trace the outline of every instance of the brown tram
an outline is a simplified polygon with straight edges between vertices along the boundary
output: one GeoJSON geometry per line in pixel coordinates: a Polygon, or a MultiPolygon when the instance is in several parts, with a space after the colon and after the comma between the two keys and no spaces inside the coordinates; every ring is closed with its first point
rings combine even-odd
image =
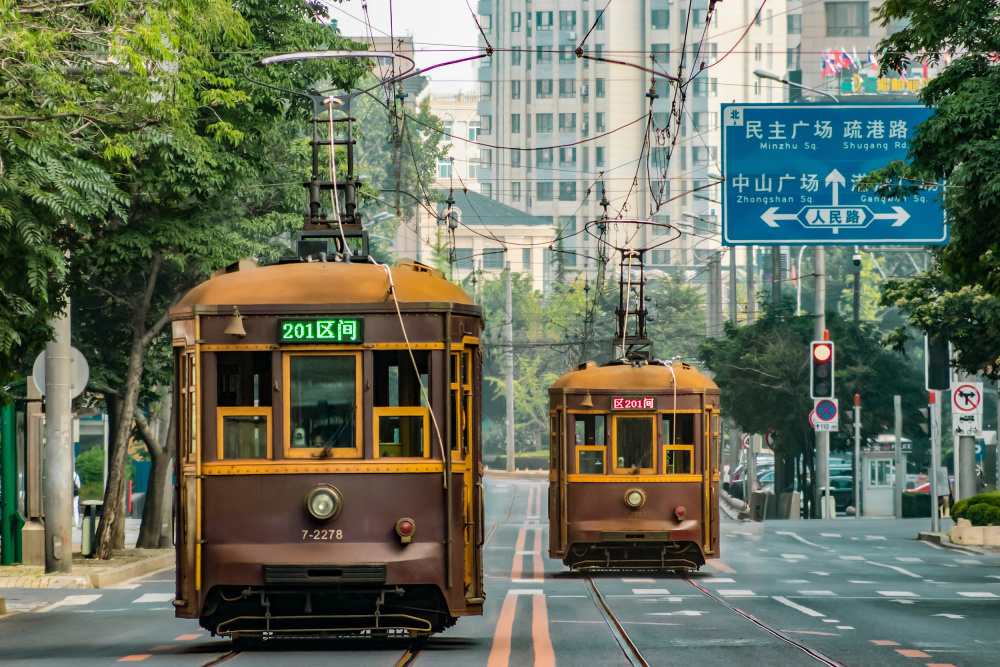
{"type": "Polygon", "coordinates": [[[450,627],[459,616],[481,615],[484,601],[482,565],[483,509],[481,430],[481,312],[465,292],[428,266],[404,261],[391,268],[369,260],[367,236],[355,214],[353,164],[349,158],[343,215],[331,220],[320,213],[319,193],[338,185],[317,180],[319,141],[314,133],[310,210],[296,244],[297,255],[265,268],[244,259],[193,289],[171,310],[175,364],[177,552],[176,616],[198,619],[204,628],[240,643],[273,636],[425,635],[450,627]]]}
{"type": "MultiPolygon", "coordinates": [[[[603,568],[631,568],[681,570],[696,569],[719,554],[719,429],[720,391],[713,381],[686,363],[651,360],[652,344],[645,338],[644,280],[623,279],[623,286],[638,287],[637,307],[630,313],[624,290],[618,313],[619,328],[614,350],[621,356],[604,366],[589,360],[558,379],[550,388],[549,554],[574,569],[603,568]],[[630,333],[625,326],[631,317],[637,326],[630,333]]],[[[627,251],[635,254],[627,269],[642,267],[642,251],[627,251]]]]}

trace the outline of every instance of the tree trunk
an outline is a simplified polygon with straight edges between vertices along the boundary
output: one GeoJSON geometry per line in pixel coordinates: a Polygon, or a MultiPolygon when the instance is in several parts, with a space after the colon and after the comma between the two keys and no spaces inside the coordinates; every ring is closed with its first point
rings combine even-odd
{"type": "Polygon", "coordinates": [[[173,432],[173,420],[171,416],[170,398],[166,397],[162,403],[162,412],[158,420],[166,419],[168,424],[166,438],[161,439],[144,421],[140,414],[136,416],[140,434],[147,445],[152,461],[139,535],[136,546],[140,548],[159,548],[163,531],[162,526],[164,513],[163,508],[167,481],[171,470],[172,450],[171,443],[173,432]]]}

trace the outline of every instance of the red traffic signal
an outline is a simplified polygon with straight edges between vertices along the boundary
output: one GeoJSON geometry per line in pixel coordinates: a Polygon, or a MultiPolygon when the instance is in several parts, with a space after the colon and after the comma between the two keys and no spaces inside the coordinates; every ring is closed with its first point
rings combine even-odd
{"type": "Polygon", "coordinates": [[[832,343],[823,342],[825,343],[815,343],[813,346],[813,356],[816,361],[823,362],[827,361],[832,355],[832,343]]]}
{"type": "Polygon", "coordinates": [[[834,344],[830,341],[812,341],[811,345],[810,364],[810,395],[812,399],[834,397],[834,344]]]}

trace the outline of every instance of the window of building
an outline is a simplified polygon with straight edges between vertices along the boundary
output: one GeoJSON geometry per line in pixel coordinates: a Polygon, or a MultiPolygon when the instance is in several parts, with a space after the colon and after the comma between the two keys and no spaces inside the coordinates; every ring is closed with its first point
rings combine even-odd
{"type": "Polygon", "coordinates": [[[589,112],[584,112],[582,115],[581,132],[584,137],[588,136],[589,132],[589,112]]]}
{"type": "Polygon", "coordinates": [[[536,87],[535,95],[537,99],[548,99],[552,97],[552,79],[539,79],[535,81],[536,87]]]}
{"type": "Polygon", "coordinates": [[[869,35],[869,2],[829,2],[825,4],[826,18],[826,35],[832,37],[852,37],[869,35]]]}
{"type": "Polygon", "coordinates": [[[447,178],[451,177],[451,168],[452,168],[450,159],[438,159],[437,163],[438,169],[438,178],[447,178]]]}
{"type": "Polygon", "coordinates": [[[754,60],[759,63],[762,59],[762,44],[758,43],[754,45],[754,60]]]}
{"type": "Polygon", "coordinates": [[[560,166],[575,166],[576,160],[576,147],[563,147],[559,149],[559,157],[560,166]]]}
{"type": "Polygon", "coordinates": [[[521,93],[521,80],[513,80],[510,82],[511,90],[511,99],[515,100],[520,99],[521,93]]]}
{"type": "Polygon", "coordinates": [[[597,59],[603,57],[603,45],[601,44],[596,44],[594,48],[594,55],[597,59]]]}
{"type": "Polygon", "coordinates": [[[788,48],[786,52],[786,70],[796,70],[800,69],[801,55],[801,45],[798,45],[792,48],[788,48]]]}
{"type": "Polygon", "coordinates": [[[521,66],[522,62],[522,53],[520,48],[515,48],[510,52],[511,62],[511,66],[521,66]]]}
{"type": "Polygon", "coordinates": [[[453,120],[442,120],[442,128],[445,134],[450,136],[453,132],[453,120]]]}
{"type": "Polygon", "coordinates": [[[598,16],[595,23],[595,30],[605,30],[604,13],[605,12],[601,11],[598,16]]]}
{"type": "Polygon", "coordinates": [[[657,43],[651,45],[651,53],[655,59],[656,64],[664,68],[670,64],[670,43],[657,43]]]}
{"type": "Polygon", "coordinates": [[[602,112],[596,112],[596,131],[600,133],[606,131],[605,118],[606,113],[602,112]]]}
{"type": "Polygon", "coordinates": [[[485,270],[500,270],[505,268],[505,254],[502,249],[487,248],[482,255],[482,268],[485,270]]]}
{"type": "Polygon", "coordinates": [[[480,81],[480,100],[487,101],[491,100],[492,92],[492,81],[480,81]]]}
{"type": "Polygon", "coordinates": [[[669,114],[666,112],[653,112],[653,125],[657,130],[661,130],[667,127],[667,123],[669,122],[669,114]]]}
{"type": "Polygon", "coordinates": [[[560,30],[564,30],[571,31],[576,29],[576,11],[559,11],[559,24],[560,30]]]}
{"type": "Polygon", "coordinates": [[[696,27],[702,27],[705,25],[707,13],[708,10],[703,8],[704,9],[694,9],[692,14],[693,18],[693,25],[696,27]]]}
{"type": "Polygon", "coordinates": [[[773,34],[773,11],[769,9],[770,10],[766,10],[766,19],[765,17],[766,24],[767,34],[773,34]]]}
{"type": "Polygon", "coordinates": [[[536,128],[535,126],[536,133],[551,133],[553,130],[553,114],[549,113],[540,113],[535,115],[536,123],[536,128]]]}
{"type": "Polygon", "coordinates": [[[575,46],[565,44],[559,46],[559,64],[567,64],[572,63],[575,57],[575,46]]]}
{"type": "Polygon", "coordinates": [[[542,46],[536,46],[536,62],[539,64],[552,64],[552,53],[550,47],[542,46]]]}
{"type": "Polygon", "coordinates": [[[575,98],[575,79],[559,79],[559,98],[575,98]]]}
{"type": "MultiPolygon", "coordinates": [[[[693,94],[697,97],[702,97],[717,93],[717,79],[700,76],[694,79],[693,94]]],[[[755,80],[759,82],[760,78],[755,80]]]]}
{"type": "Polygon", "coordinates": [[[478,140],[480,132],[480,121],[470,121],[468,125],[468,141],[474,141],[478,140]]]}
{"type": "Polygon", "coordinates": [[[510,18],[511,20],[511,32],[513,33],[520,32],[521,28],[521,12],[511,12],[510,18]]]}
{"type": "Polygon", "coordinates": [[[484,135],[488,135],[492,134],[492,115],[485,115],[480,117],[480,134],[484,135]]]}
{"type": "Polygon", "coordinates": [[[651,251],[651,255],[649,263],[652,266],[668,266],[670,263],[670,249],[656,249],[651,251]]]}
{"type": "Polygon", "coordinates": [[[606,98],[606,83],[604,78],[596,78],[595,83],[596,90],[595,94],[597,98],[606,98]]]}
{"type": "Polygon", "coordinates": [[[670,216],[666,215],[654,215],[651,221],[656,224],[650,226],[651,234],[654,237],[661,237],[659,240],[663,240],[662,237],[672,236],[672,230],[669,226],[670,220],[670,216]]]}
{"type": "MultiPolygon", "coordinates": [[[[530,271],[531,267],[531,248],[522,248],[522,256],[521,263],[522,269],[526,271],[530,271]]],[[[518,182],[514,185],[520,185],[518,182]]]]}
{"type": "Polygon", "coordinates": [[[551,168],[553,161],[553,148],[544,148],[535,150],[536,160],[536,168],[551,168]]]}
{"type": "Polygon", "coordinates": [[[480,148],[479,161],[481,167],[485,168],[489,168],[492,164],[492,149],[484,148],[480,148]]]}
{"type": "Polygon", "coordinates": [[[473,269],[474,267],[473,251],[472,247],[456,247],[454,253],[454,264],[456,269],[473,269]]]}
{"type": "Polygon", "coordinates": [[[483,196],[490,198],[492,197],[492,183],[482,183],[480,189],[483,196]]]}
{"type": "Polygon", "coordinates": [[[475,159],[470,159],[468,163],[468,178],[472,179],[476,179],[478,172],[477,163],[475,159]]]}
{"type": "Polygon", "coordinates": [[[553,182],[537,182],[536,187],[537,197],[538,201],[553,201],[553,182]]]}
{"type": "Polygon", "coordinates": [[[512,134],[516,134],[520,133],[520,114],[511,114],[510,119],[510,126],[512,134]]]}
{"type": "Polygon", "coordinates": [[[521,165],[521,151],[513,148],[510,152],[510,166],[513,168],[519,168],[521,165]]]}
{"type": "Polygon", "coordinates": [[[605,151],[604,147],[597,146],[599,147],[595,147],[595,163],[597,167],[606,167],[605,158],[605,151]]]}
{"type": "Polygon", "coordinates": [[[539,31],[547,31],[552,29],[553,17],[553,11],[540,11],[535,13],[535,28],[539,31]]]}
{"type": "Polygon", "coordinates": [[[650,12],[651,16],[651,28],[657,30],[669,28],[669,10],[663,9],[659,10],[653,10],[650,12]]]}
{"type": "Polygon", "coordinates": [[[559,197],[560,201],[576,201],[576,181],[570,181],[568,182],[560,182],[559,187],[559,197]]]}
{"type": "Polygon", "coordinates": [[[559,132],[576,132],[576,113],[559,113],[559,132]]]}
{"type": "Polygon", "coordinates": [[[802,34],[802,18],[801,14],[788,14],[786,17],[786,26],[788,34],[802,34]]]}
{"type": "Polygon", "coordinates": [[[483,30],[483,32],[489,34],[492,30],[492,15],[488,14],[479,14],[479,23],[483,30]]]}
{"type": "Polygon", "coordinates": [[[511,194],[513,202],[521,202],[521,182],[513,182],[511,194]]]}

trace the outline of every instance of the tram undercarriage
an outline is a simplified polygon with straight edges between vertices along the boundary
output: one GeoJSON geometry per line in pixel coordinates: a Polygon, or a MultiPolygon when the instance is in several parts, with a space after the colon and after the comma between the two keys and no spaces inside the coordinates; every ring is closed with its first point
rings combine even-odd
{"type": "Polygon", "coordinates": [[[624,542],[620,543],[602,542],[600,543],[572,544],[562,562],[572,569],[623,569],[698,570],[705,562],[704,556],[696,544],[689,542],[624,542]]]}

